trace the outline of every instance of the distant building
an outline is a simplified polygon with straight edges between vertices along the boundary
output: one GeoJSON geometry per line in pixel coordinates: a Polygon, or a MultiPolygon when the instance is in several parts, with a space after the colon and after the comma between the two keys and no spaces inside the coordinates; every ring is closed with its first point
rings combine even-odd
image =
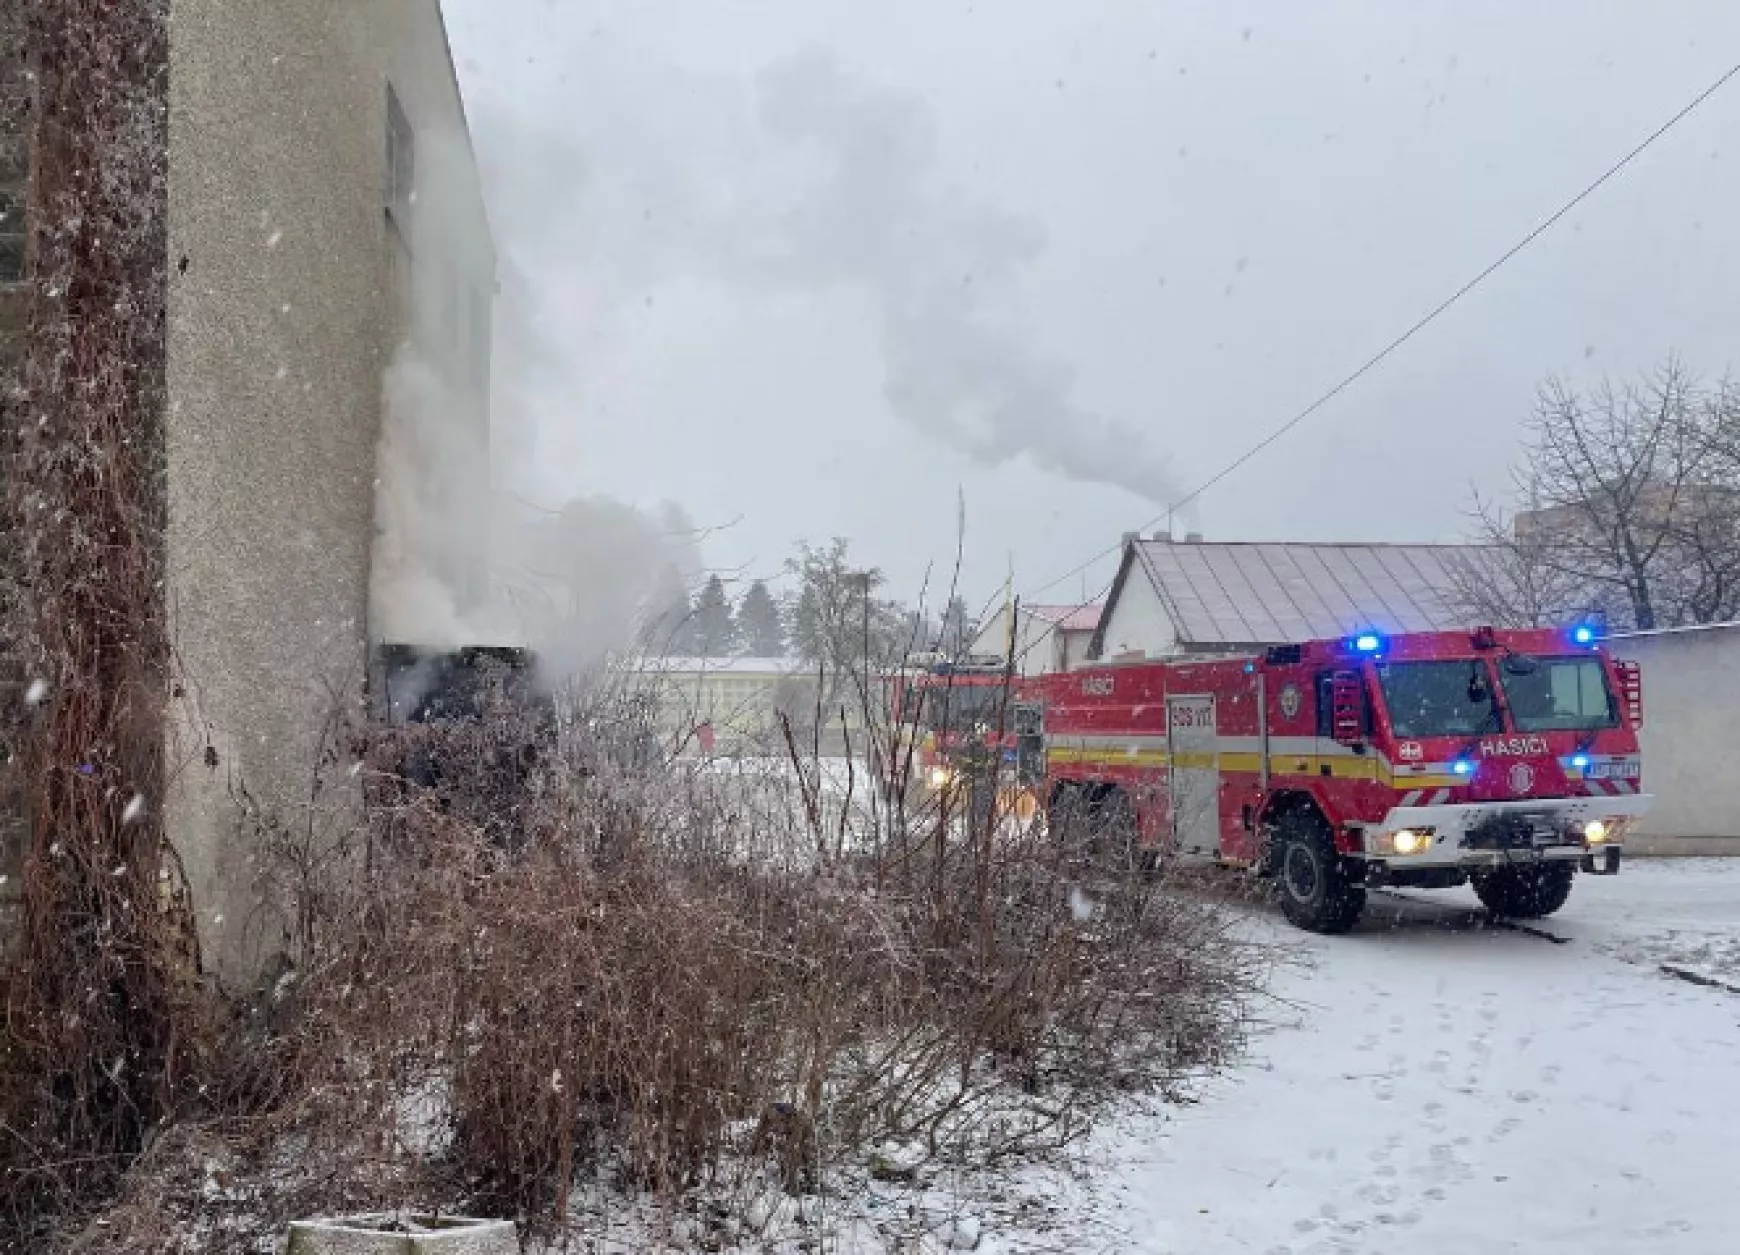
{"type": "MultiPolygon", "coordinates": [[[[128,360],[151,362],[163,386],[141,402],[140,437],[162,448],[165,473],[147,507],[162,518],[160,629],[173,644],[174,703],[161,742],[168,796],[151,800],[187,871],[208,960],[240,976],[275,939],[271,910],[254,905],[255,837],[237,817],[241,790],[270,808],[306,805],[320,738],[336,699],[364,676],[384,371],[411,344],[469,449],[462,472],[440,486],[451,500],[488,489],[488,428],[495,257],[439,0],[298,4],[277,0],[175,0],[172,22],[155,0],[118,0],[105,11],[118,29],[156,32],[141,53],[149,108],[167,119],[167,146],[140,163],[166,172],[165,184],[138,196],[138,239],[166,241],[128,360]]],[[[54,318],[53,294],[37,290],[40,247],[60,225],[38,220],[44,177],[61,188],[51,128],[41,128],[23,23],[39,0],[0,0],[0,418],[38,352],[52,352],[31,304],[54,318]]],[[[485,587],[482,543],[453,576],[459,586],[485,587]]],[[[15,546],[0,536],[0,563],[15,546]]]]}
{"type": "Polygon", "coordinates": [[[1393,633],[1444,630],[1465,625],[1466,612],[1458,608],[1457,565],[1472,551],[1462,546],[1424,545],[1268,543],[1216,543],[1127,536],[1121,564],[1092,639],[1090,657],[1108,659],[1132,655],[1153,657],[1238,652],[1267,645],[1333,637],[1365,630],[1393,633]]]}
{"type": "MultiPolygon", "coordinates": [[[[1027,676],[1071,670],[1085,662],[1102,612],[1100,604],[1020,604],[1014,646],[1016,674],[1027,676]]],[[[983,623],[968,650],[970,654],[1004,657],[1008,655],[1011,606],[1005,605],[983,623]]]]}
{"type": "Polygon", "coordinates": [[[733,657],[727,658],[669,657],[649,660],[646,678],[657,697],[659,727],[671,745],[681,752],[751,753],[784,750],[779,716],[782,711],[797,725],[814,717],[814,676],[803,661],[791,658],[733,657]],[[702,742],[711,739],[711,749],[702,742]]]}

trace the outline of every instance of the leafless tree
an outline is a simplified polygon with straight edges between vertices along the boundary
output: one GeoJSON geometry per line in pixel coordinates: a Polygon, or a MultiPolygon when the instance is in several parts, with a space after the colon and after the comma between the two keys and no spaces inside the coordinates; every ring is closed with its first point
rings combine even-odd
{"type": "Polygon", "coordinates": [[[1545,540],[1537,535],[1516,533],[1514,515],[1498,504],[1476,496],[1472,511],[1478,542],[1451,557],[1445,565],[1453,586],[1446,594],[1468,622],[1507,628],[1534,628],[1555,626],[1602,609],[1591,602],[1587,586],[1555,565],[1545,540]]]}
{"type": "Polygon", "coordinates": [[[1740,394],[1726,382],[1711,388],[1700,384],[1675,358],[1636,381],[1603,380],[1583,391],[1558,378],[1544,383],[1526,428],[1525,456],[1513,475],[1519,510],[1509,514],[1492,501],[1475,500],[1477,548],[1468,560],[1456,593],[1476,616],[1492,622],[1527,625],[1561,622],[1578,614],[1599,613],[1615,626],[1647,629],[1719,620],[1740,612],[1740,394]]]}

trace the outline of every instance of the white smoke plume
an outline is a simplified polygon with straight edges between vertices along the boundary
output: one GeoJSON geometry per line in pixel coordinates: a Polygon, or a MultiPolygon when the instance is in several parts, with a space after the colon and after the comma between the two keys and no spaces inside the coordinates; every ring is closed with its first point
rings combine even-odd
{"type": "Polygon", "coordinates": [[[409,308],[405,337],[383,377],[382,422],[377,450],[376,531],[370,586],[371,635],[377,640],[446,650],[472,645],[527,645],[537,652],[551,679],[568,675],[638,647],[648,617],[661,613],[701,569],[692,525],[680,509],[670,505],[655,514],[597,497],[579,496],[553,511],[518,498],[509,490],[523,464],[537,456],[536,429],[572,416],[574,373],[541,325],[532,290],[507,263],[498,264],[470,181],[469,152],[455,137],[419,136],[420,187],[414,211],[394,228],[415,234],[402,257],[409,308]],[[494,332],[493,352],[485,352],[480,319],[494,332]]]}
{"type": "Polygon", "coordinates": [[[1071,401],[1072,372],[1031,340],[1016,320],[1015,284],[1046,247],[1043,232],[1034,223],[951,197],[936,179],[937,145],[929,112],[920,100],[854,79],[823,54],[811,52],[763,72],[758,83],[760,117],[770,135],[822,160],[822,174],[784,218],[774,275],[789,284],[853,281],[869,286],[881,308],[887,400],[902,418],[979,461],[993,466],[1024,454],[1046,471],[1077,480],[1111,484],[1158,503],[1173,495],[1168,467],[1140,433],[1112,419],[1083,411],[1071,401]]]}
{"type": "Polygon", "coordinates": [[[1110,484],[1162,504],[1177,495],[1165,458],[1140,431],[1114,418],[1086,411],[1073,401],[1073,372],[1024,327],[1020,285],[1046,248],[1045,232],[1032,221],[965,200],[941,175],[933,116],[923,99],[861,80],[814,51],[771,66],[752,81],[661,75],[648,83],[609,65],[586,68],[585,102],[559,133],[530,121],[493,134],[496,174],[519,206],[518,229],[543,247],[586,258],[590,288],[585,312],[596,324],[573,329],[582,340],[658,285],[689,277],[749,292],[799,296],[846,288],[869,295],[879,318],[885,394],[893,413],[923,433],[990,466],[1024,456],[1050,473],[1085,482],[1110,484]]]}

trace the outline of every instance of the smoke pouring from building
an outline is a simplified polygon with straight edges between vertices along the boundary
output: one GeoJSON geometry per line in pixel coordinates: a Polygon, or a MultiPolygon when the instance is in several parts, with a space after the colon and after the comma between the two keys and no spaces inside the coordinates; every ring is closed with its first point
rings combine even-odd
{"type": "Polygon", "coordinates": [[[382,425],[377,451],[376,536],[370,587],[371,634],[375,640],[446,651],[472,645],[522,645],[535,649],[550,678],[562,678],[638,646],[642,626],[699,573],[692,524],[677,506],[650,512],[598,496],[578,495],[553,509],[525,500],[510,489],[536,452],[536,428],[571,415],[577,389],[573,371],[540,328],[530,286],[489,248],[479,206],[468,200],[468,150],[456,136],[420,135],[420,188],[414,216],[393,228],[415,234],[400,258],[410,308],[405,337],[383,375],[382,425]],[[489,318],[494,330],[493,354],[486,353],[474,319],[489,318]]]}

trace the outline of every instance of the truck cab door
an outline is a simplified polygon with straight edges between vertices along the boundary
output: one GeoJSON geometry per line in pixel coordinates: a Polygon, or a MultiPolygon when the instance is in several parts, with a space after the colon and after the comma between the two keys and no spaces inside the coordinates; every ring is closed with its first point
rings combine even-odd
{"type": "Polygon", "coordinates": [[[1035,703],[1017,703],[1011,709],[1011,721],[1015,739],[1016,757],[1015,769],[1017,783],[1024,787],[1035,787],[1043,782],[1046,772],[1046,759],[1042,707],[1035,703]]]}

